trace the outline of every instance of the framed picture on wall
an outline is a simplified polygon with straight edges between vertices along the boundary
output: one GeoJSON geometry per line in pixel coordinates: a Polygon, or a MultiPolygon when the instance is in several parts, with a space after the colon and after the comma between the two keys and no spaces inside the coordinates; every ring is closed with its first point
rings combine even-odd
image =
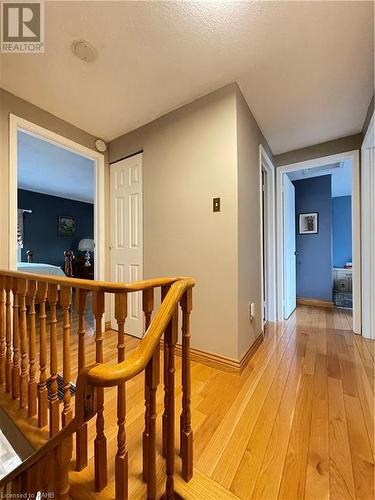
{"type": "Polygon", "coordinates": [[[74,217],[70,216],[59,216],[58,219],[58,234],[60,235],[69,236],[74,234],[76,229],[76,222],[74,217]]]}
{"type": "Polygon", "coordinates": [[[319,213],[316,212],[312,213],[305,213],[299,214],[299,234],[303,235],[310,234],[317,234],[319,230],[318,218],[318,214],[319,213]]]}

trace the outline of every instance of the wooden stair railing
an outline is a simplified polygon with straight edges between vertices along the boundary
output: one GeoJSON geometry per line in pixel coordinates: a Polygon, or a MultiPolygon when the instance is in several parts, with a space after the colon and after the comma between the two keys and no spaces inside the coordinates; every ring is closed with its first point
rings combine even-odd
{"type": "Polygon", "coordinates": [[[66,426],[50,439],[39,449],[13,470],[0,480],[0,498],[37,498],[38,493],[42,494],[41,498],[50,498],[53,492],[53,498],[64,500],[69,499],[69,466],[72,454],[72,436],[82,425],[93,417],[96,412],[93,388],[87,384],[86,375],[87,369],[82,371],[78,378],[75,409],[75,416],[66,426]]]}
{"type": "MultiPolygon", "coordinates": [[[[115,458],[115,499],[128,499],[128,456],[126,434],[126,382],[145,371],[145,422],[143,436],[143,477],[147,484],[147,498],[152,499],[158,496],[156,468],[156,394],[160,373],[160,341],[164,334],[164,401],[162,451],[166,461],[166,477],[165,498],[174,499],[175,425],[175,347],[178,335],[179,305],[182,311],[182,412],[180,418],[180,450],[183,480],[189,481],[193,473],[193,436],[191,427],[190,326],[194,280],[190,278],[161,278],[132,283],[115,283],[37,275],[4,270],[0,270],[0,385],[4,388],[0,395],[19,402],[20,414],[27,409],[27,417],[33,417],[39,427],[50,435],[47,443],[13,472],[10,479],[4,478],[0,483],[23,493],[45,486],[37,481],[41,464],[51,464],[46,455],[52,456],[60,462],[69,463],[71,452],[71,436],[76,433],[76,470],[83,470],[88,464],[88,441],[87,420],[94,414],[85,410],[85,394],[95,394],[96,436],[94,442],[95,489],[100,492],[107,484],[107,441],[105,433],[104,404],[104,391],[106,387],[117,386],[117,450],[115,458]],[[125,341],[127,311],[133,309],[136,300],[142,300],[145,319],[145,334],[136,349],[126,358],[125,341]],[[114,316],[117,323],[117,359],[104,364],[104,347],[103,322],[107,294],[114,297],[114,316]],[[94,320],[96,364],[87,367],[85,349],[86,320],[89,296],[92,303],[94,320]],[[72,309],[77,316],[77,359],[72,359],[70,349],[72,333],[72,309]],[[75,412],[71,403],[72,364],[79,373],[76,389],[75,412]],[[159,287],[161,291],[161,305],[153,316],[155,291],[159,287]],[[58,341],[62,337],[62,352],[58,352],[58,341]]],[[[62,478],[64,485],[55,481],[56,497],[65,499],[69,490],[62,478]]],[[[52,483],[54,475],[52,470],[50,475],[52,483]]]]}

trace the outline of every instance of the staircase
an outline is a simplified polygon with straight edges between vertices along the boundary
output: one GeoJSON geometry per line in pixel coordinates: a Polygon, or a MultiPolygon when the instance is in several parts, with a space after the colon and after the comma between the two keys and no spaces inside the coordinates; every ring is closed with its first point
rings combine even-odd
{"type": "Polygon", "coordinates": [[[165,460],[165,480],[164,497],[170,499],[182,497],[189,498],[185,485],[193,477],[193,436],[191,427],[190,322],[194,281],[190,278],[162,278],[127,284],[53,277],[0,270],[0,406],[36,450],[0,481],[0,494],[23,494],[22,498],[35,498],[37,493],[52,494],[59,499],[69,499],[72,454],[74,449],[76,472],[88,470],[89,422],[95,418],[93,485],[96,492],[101,492],[108,485],[108,464],[115,463],[115,482],[114,495],[116,499],[128,499],[129,461],[126,431],[126,388],[140,372],[144,372],[144,391],[145,405],[142,441],[142,477],[147,486],[147,498],[153,499],[159,496],[157,478],[164,469],[157,470],[158,457],[156,435],[157,406],[156,395],[160,374],[160,343],[163,337],[163,374],[164,396],[162,423],[162,446],[161,453],[165,460]],[[175,347],[178,336],[179,308],[182,321],[182,408],[179,424],[179,452],[181,459],[181,480],[175,473],[175,402],[176,398],[175,373],[175,347]],[[128,304],[135,300],[142,300],[145,320],[145,335],[129,356],[125,351],[125,338],[128,304]],[[105,414],[105,393],[114,386],[117,391],[117,448],[113,456],[108,453],[105,414]],[[117,324],[116,358],[104,363],[104,344],[103,325],[106,305],[114,304],[114,314],[117,324]],[[87,363],[87,329],[88,304],[92,304],[95,363],[87,363]],[[160,307],[154,312],[155,294],[160,289],[160,307]],[[72,405],[72,393],[75,399],[72,405]]]}

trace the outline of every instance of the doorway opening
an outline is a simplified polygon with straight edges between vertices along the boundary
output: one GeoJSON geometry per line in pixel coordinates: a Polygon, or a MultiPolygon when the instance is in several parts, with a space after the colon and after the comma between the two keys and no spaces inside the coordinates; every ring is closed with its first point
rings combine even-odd
{"type": "Polygon", "coordinates": [[[33,273],[89,279],[104,279],[104,178],[104,159],[103,155],[11,114],[10,121],[10,216],[9,265],[10,269],[33,273]]]}
{"type": "Polygon", "coordinates": [[[278,247],[278,319],[287,319],[293,312],[298,304],[331,308],[338,307],[353,313],[353,330],[359,334],[361,330],[360,222],[359,170],[358,151],[298,163],[279,168],[277,174],[278,225],[277,229],[278,247]]]}

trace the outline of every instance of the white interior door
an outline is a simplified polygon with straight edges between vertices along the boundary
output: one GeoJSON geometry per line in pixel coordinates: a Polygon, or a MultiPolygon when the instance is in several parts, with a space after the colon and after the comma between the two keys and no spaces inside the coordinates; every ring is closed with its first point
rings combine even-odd
{"type": "MultiPolygon", "coordinates": [[[[133,282],[143,279],[143,213],[142,190],[142,153],[120,161],[110,165],[110,195],[111,217],[110,221],[111,227],[111,280],[117,282],[133,282]]],[[[126,333],[138,337],[142,337],[144,330],[144,316],[142,310],[142,297],[141,292],[128,294],[128,314],[126,322],[126,333]]],[[[112,307],[111,325],[113,329],[117,328],[114,316],[114,308],[112,307]]]]}
{"type": "Polygon", "coordinates": [[[295,198],[295,190],[294,186],[287,175],[283,174],[283,210],[284,218],[283,222],[284,260],[284,318],[286,319],[292,314],[296,307],[296,231],[295,198]]]}

